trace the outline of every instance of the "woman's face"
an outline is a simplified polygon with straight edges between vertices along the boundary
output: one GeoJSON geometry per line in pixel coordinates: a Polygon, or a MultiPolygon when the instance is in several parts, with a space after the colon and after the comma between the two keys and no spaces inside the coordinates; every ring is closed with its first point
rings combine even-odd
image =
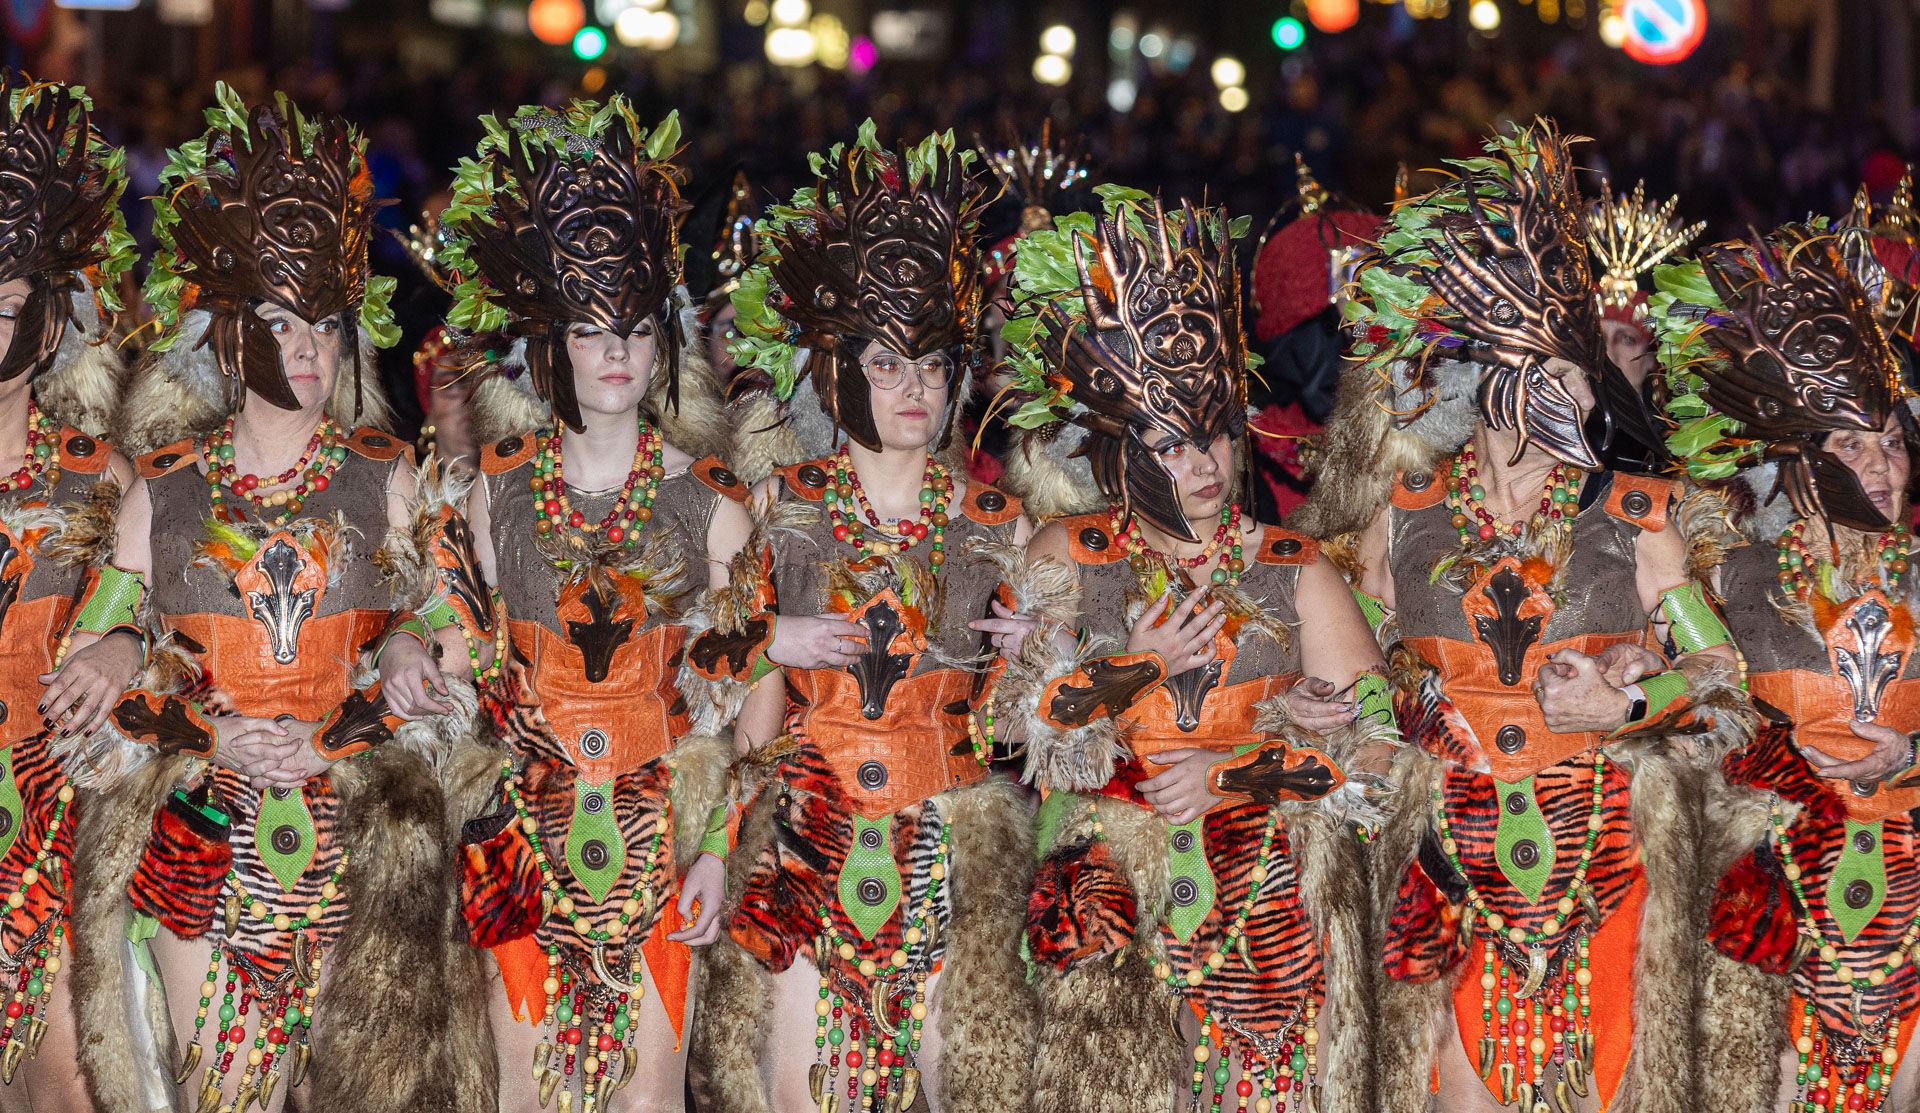
{"type": "Polygon", "coordinates": [[[289,387],[303,410],[320,410],[331,396],[339,370],[343,336],[340,317],[332,317],[311,324],[292,311],[269,301],[257,308],[256,313],[264,321],[279,346],[282,368],[289,387]]]}
{"type": "Polygon", "coordinates": [[[869,385],[871,410],[877,435],[884,448],[905,451],[924,450],[938,438],[946,415],[954,364],[951,356],[936,352],[916,361],[870,341],[860,357],[869,385]]]}
{"type": "Polygon", "coordinates": [[[1908,516],[1908,485],[1911,473],[1911,461],[1898,417],[1892,415],[1878,432],[1859,430],[1842,430],[1827,434],[1822,447],[1848,467],[1855,475],[1870,502],[1893,523],[1904,523],[1908,516]]]}
{"type": "Polygon", "coordinates": [[[0,360],[7,355],[16,331],[17,321],[32,290],[31,281],[23,276],[0,284],[0,360]]]}
{"type": "Polygon", "coordinates": [[[1203,537],[1207,535],[1207,524],[1217,518],[1230,496],[1232,484],[1233,441],[1225,435],[1218,436],[1204,450],[1185,440],[1162,434],[1159,441],[1150,441],[1149,445],[1172,478],[1181,509],[1193,529],[1203,537]]]}
{"type": "Polygon", "coordinates": [[[1655,362],[1651,337],[1644,329],[1629,322],[1607,319],[1601,322],[1608,356],[1637,391],[1653,371],[1655,362]]]}
{"type": "Polygon", "coordinates": [[[657,356],[657,323],[650,319],[641,322],[627,337],[585,322],[574,322],[567,330],[567,348],[572,365],[577,403],[583,414],[621,415],[637,408],[648,392],[657,356]]]}

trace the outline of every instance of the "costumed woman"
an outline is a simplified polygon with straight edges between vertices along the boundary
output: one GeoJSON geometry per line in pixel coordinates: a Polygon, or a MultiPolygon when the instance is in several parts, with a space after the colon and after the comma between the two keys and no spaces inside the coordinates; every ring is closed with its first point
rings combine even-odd
{"type": "Polygon", "coordinates": [[[1237,232],[1222,209],[1165,209],[1139,192],[1103,185],[1103,213],[1066,216],[1017,244],[1014,313],[1006,326],[1024,436],[1009,451],[1009,478],[1054,520],[1028,546],[1036,582],[1016,606],[1040,628],[997,639],[1009,662],[986,716],[1023,734],[1026,776],[1049,794],[1040,818],[1043,857],[1029,904],[1025,934],[1041,985],[1044,1020],[1033,1071],[1036,1111],[1372,1110],[1372,981],[1360,826],[1373,828],[1396,737],[1382,656],[1356,600],[1314,542],[1244,512],[1248,364],[1232,245],[1237,232]]]}
{"type": "Polygon", "coordinates": [[[1384,942],[1379,1059],[1383,1110],[1669,1110],[1693,1104],[1693,994],[1702,951],[1696,859],[1705,755],[1740,742],[1749,714],[1733,673],[1733,653],[1704,581],[1724,542],[1718,501],[1664,481],[1601,470],[1582,423],[1604,400],[1636,397],[1603,357],[1581,201],[1566,141],[1544,123],[1488,143],[1489,158],[1459,165],[1454,181],[1393,211],[1349,310],[1357,355],[1329,429],[1324,470],[1295,525],[1325,539],[1381,621],[1396,624],[1388,637],[1409,747],[1395,786],[1401,807],[1373,848],[1384,942]],[[1648,670],[1641,647],[1671,646],[1671,660],[1648,670]]]}
{"type": "Polygon", "coordinates": [[[442,260],[465,280],[450,319],[460,328],[512,336],[503,369],[474,393],[475,422],[490,433],[467,511],[478,567],[449,568],[448,594],[484,617],[466,656],[511,747],[491,815],[468,824],[463,902],[469,940],[492,951],[491,1023],[502,1077],[502,1110],[601,1110],[682,1108],[685,1083],[686,1016],[694,1008],[691,947],[713,941],[721,932],[732,739],[712,708],[689,701],[678,678],[691,618],[747,537],[746,486],[712,456],[698,460],[684,449],[725,437],[725,416],[681,275],[678,117],[646,130],[623,97],[575,103],[559,111],[528,105],[504,121],[482,118],[488,134],[475,157],[461,162],[442,260]]]}
{"type": "Polygon", "coordinates": [[[966,477],[953,435],[976,350],[979,306],[977,220],[986,192],[950,133],[898,150],[881,149],[868,122],[855,142],[814,161],[820,179],[763,223],[760,260],[735,292],[738,364],[768,386],[740,397],[734,465],[767,476],[767,506],[709,630],[688,649],[692,666],[734,681],[762,677],[737,724],[753,791],[733,859],[729,937],[709,953],[707,1000],[696,1025],[716,1110],[790,1113],[906,1109],[922,1094],[934,1110],[1007,1111],[1026,1105],[1034,1016],[1018,939],[1032,865],[1030,804],[976,730],[976,674],[991,650],[972,623],[992,621],[1002,567],[1029,533],[1017,500],[966,477]]]}
{"type": "Polygon", "coordinates": [[[379,424],[384,414],[371,345],[395,338],[385,305],[389,282],[369,274],[367,247],[373,203],[361,136],[341,120],[305,117],[284,98],[251,110],[222,84],[205,134],[176,150],[154,203],[160,247],[144,290],[162,333],[128,393],[118,424],[120,440],[143,454],[119,518],[115,560],[153,585],[145,607],[153,643],[145,675],[114,704],[110,726],[67,743],[69,774],[91,788],[75,839],[75,970],[85,1080],[98,1110],[283,1108],[296,1089],[306,1107],[385,1111],[492,1109],[478,966],[453,944],[455,875],[449,852],[463,811],[483,809],[493,758],[471,740],[474,694],[463,678],[443,678],[428,643],[464,654],[457,632],[436,638],[421,619],[439,593],[433,555],[450,521],[450,497],[379,424]]]}
{"type": "Polygon", "coordinates": [[[120,388],[120,365],[109,335],[118,279],[132,263],[133,248],[116,204],[126,184],[122,152],[107,145],[93,125],[85,90],[56,84],[0,85],[0,283],[0,460],[12,462],[0,480],[0,891],[8,905],[0,924],[0,988],[7,1000],[0,1038],[0,1110],[89,1110],[74,1077],[78,1050],[67,977],[72,836],[79,805],[53,751],[61,738],[95,731],[144,659],[144,640],[132,623],[143,585],[139,577],[112,565],[114,513],[133,468],[103,440],[120,388]]]}
{"type": "Polygon", "coordinates": [[[1605,354],[1633,388],[1652,400],[1660,385],[1653,327],[1648,317],[1651,273],[1655,267],[1685,248],[1705,227],[1705,221],[1682,227],[1675,218],[1677,195],[1656,206],[1646,200],[1644,182],[1636,183],[1633,193],[1616,195],[1603,178],[1601,198],[1590,207],[1588,245],[1597,274],[1595,290],[1605,354]]]}
{"type": "Polygon", "coordinates": [[[1916,430],[1894,350],[1840,254],[1841,241],[1819,229],[1788,225],[1758,244],[1724,244],[1662,270],[1652,308],[1669,385],[1674,447],[1697,478],[1729,481],[1751,512],[1741,522],[1751,543],[1730,553],[1718,572],[1728,620],[1746,664],[1748,687],[1763,717],[1756,741],[1723,761],[1727,789],[1713,798],[1709,865],[1719,877],[1708,933],[1716,951],[1701,999],[1703,1109],[1744,1113],[1781,1109],[1818,1113],[1912,1108],[1920,1103],[1920,1070],[1906,1054],[1920,1009],[1920,980],[1911,961],[1920,930],[1920,871],[1912,811],[1920,802],[1914,740],[1920,730],[1920,669],[1915,662],[1909,490],[1916,430]]]}

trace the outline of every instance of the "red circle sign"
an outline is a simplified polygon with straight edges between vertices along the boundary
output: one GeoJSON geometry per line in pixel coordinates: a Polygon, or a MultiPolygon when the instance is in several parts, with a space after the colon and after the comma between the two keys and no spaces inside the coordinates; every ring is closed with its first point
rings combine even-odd
{"type": "Polygon", "coordinates": [[[1624,0],[1619,10],[1626,32],[1622,47],[1628,56],[1644,64],[1663,65],[1678,62],[1691,54],[1702,41],[1707,23],[1705,0],[1624,0]]]}

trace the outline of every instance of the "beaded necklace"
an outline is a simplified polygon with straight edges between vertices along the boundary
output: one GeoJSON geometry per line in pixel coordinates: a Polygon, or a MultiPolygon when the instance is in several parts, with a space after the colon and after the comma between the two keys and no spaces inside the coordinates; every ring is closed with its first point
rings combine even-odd
{"type": "Polygon", "coordinates": [[[589,524],[583,513],[570,507],[564,473],[562,433],[558,425],[541,431],[533,476],[529,479],[541,517],[535,526],[542,536],[564,528],[601,533],[609,543],[631,548],[642,528],[652,519],[652,507],[665,471],[663,464],[664,439],[641,417],[633,462],[612,506],[598,522],[589,524]]]}
{"type": "Polygon", "coordinates": [[[328,490],[333,475],[348,453],[339,426],[330,418],[323,419],[294,465],[270,479],[237,470],[233,440],[235,417],[230,415],[219,429],[205,438],[200,451],[208,466],[207,477],[215,518],[234,523],[236,516],[226,503],[227,492],[251,504],[256,514],[271,511],[273,524],[281,524],[297,516],[309,496],[328,490]],[[262,488],[281,488],[266,495],[258,494],[262,488]]]}
{"type": "MultiPolygon", "coordinates": [[[[1798,1066],[1796,1077],[1800,1103],[1794,1107],[1812,1113],[1854,1113],[1879,1109],[1889,1093],[1899,1060],[1900,1016],[1890,1016],[1878,1040],[1867,1040],[1867,1052],[1850,1062],[1836,1061],[1832,1045],[1818,1021],[1813,1001],[1804,1001],[1795,1043],[1798,1066]]],[[[1777,794],[1771,798],[1770,816],[1773,843],[1783,874],[1792,889],[1798,909],[1797,922],[1816,955],[1854,994],[1857,1017],[1860,995],[1883,984],[1911,961],[1916,940],[1920,940],[1920,917],[1909,924],[1895,947],[1878,966],[1862,974],[1842,960],[1837,946],[1828,939],[1815,918],[1803,882],[1804,871],[1793,853],[1788,819],[1777,794]]]]}
{"type": "MultiPolygon", "coordinates": [[[[1468,441],[1455,459],[1451,469],[1447,501],[1453,513],[1451,521],[1463,544],[1475,539],[1487,541],[1501,535],[1519,537],[1528,523],[1500,523],[1484,505],[1485,489],[1480,485],[1476,454],[1472,442],[1468,441]]],[[[1565,519],[1578,499],[1579,471],[1557,463],[1549,473],[1538,510],[1532,516],[1557,523],[1565,519]]]]}
{"type": "Polygon", "coordinates": [[[1433,788],[1432,805],[1443,852],[1455,873],[1466,885],[1468,932],[1473,932],[1472,921],[1478,919],[1490,935],[1529,952],[1533,961],[1519,988],[1515,989],[1515,974],[1493,938],[1482,938],[1482,1035],[1479,1048],[1479,1070],[1484,1079],[1499,1071],[1503,1105],[1520,1100],[1524,1109],[1545,1098],[1547,1066],[1556,1063],[1575,1091],[1584,1096],[1592,1069],[1589,936],[1596,923],[1577,933],[1575,947],[1555,976],[1548,978],[1543,949],[1572,922],[1586,887],[1586,880],[1602,829],[1606,757],[1595,751],[1588,827],[1572,879],[1540,931],[1530,932],[1493,911],[1464,868],[1451,830],[1441,786],[1433,788]]]}
{"type": "Polygon", "coordinates": [[[0,1083],[10,1083],[21,1057],[34,1057],[48,1027],[46,1016],[54,984],[63,965],[62,946],[67,923],[68,904],[61,877],[66,867],[53,857],[75,793],[71,786],[63,784],[58,791],[54,808],[34,859],[21,870],[14,887],[4,900],[10,912],[23,908],[32,889],[43,881],[57,902],[50,915],[46,936],[16,955],[19,964],[7,975],[12,985],[0,1031],[0,1083]]]}
{"type": "MultiPolygon", "coordinates": [[[[1835,568],[1834,560],[1816,557],[1806,539],[1809,522],[1804,518],[1796,521],[1780,536],[1777,549],[1777,575],[1782,589],[1790,597],[1806,600],[1813,589],[1824,584],[1835,568]]],[[[1889,594],[1894,594],[1908,571],[1912,534],[1904,525],[1896,525],[1878,537],[1878,555],[1881,583],[1889,594]]]]}
{"type": "Polygon", "coordinates": [[[0,478],[0,495],[25,490],[37,479],[44,478],[47,488],[57,482],[60,474],[59,460],[55,447],[58,441],[59,423],[39,409],[30,397],[27,412],[27,435],[22,466],[4,478],[0,478]]]}
{"type": "Polygon", "coordinates": [[[1136,571],[1149,570],[1154,559],[1170,570],[1191,571],[1214,561],[1216,566],[1209,575],[1209,582],[1215,585],[1236,584],[1245,568],[1242,543],[1241,509],[1238,503],[1231,503],[1221,509],[1219,523],[1212,537],[1200,553],[1192,557],[1171,556],[1149,545],[1142,535],[1136,519],[1116,506],[1109,509],[1111,530],[1120,541],[1136,571]]]}
{"type": "Polygon", "coordinates": [[[945,559],[944,531],[949,521],[947,510],[953,491],[953,482],[943,467],[930,455],[925,464],[917,518],[885,524],[867,501],[849,450],[842,444],[834,458],[835,483],[822,492],[835,539],[850,543],[862,557],[907,552],[921,541],[930,539],[928,562],[933,571],[938,572],[945,559]]]}

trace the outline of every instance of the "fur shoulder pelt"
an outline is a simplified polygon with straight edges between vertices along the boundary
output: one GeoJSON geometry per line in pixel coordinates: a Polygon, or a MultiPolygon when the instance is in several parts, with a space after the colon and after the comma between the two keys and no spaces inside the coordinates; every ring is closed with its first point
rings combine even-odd
{"type": "MultiPolygon", "coordinates": [[[[137,457],[183,438],[201,436],[213,431],[228,414],[228,384],[219,369],[211,347],[201,344],[211,317],[202,309],[186,313],[177,342],[165,352],[151,353],[136,368],[114,424],[112,439],[124,451],[137,457]]],[[[390,431],[392,424],[391,408],[381,383],[376,350],[369,335],[359,331],[359,390],[357,410],[352,353],[342,353],[340,370],[325,412],[344,428],[368,426],[390,431]]]]}
{"type": "Polygon", "coordinates": [[[1036,432],[1017,431],[1002,461],[1005,469],[1001,485],[1018,497],[1034,519],[1044,521],[1103,510],[1108,503],[1095,482],[1089,460],[1078,453],[1089,434],[1084,428],[1066,422],[1053,427],[1051,435],[1042,436],[1036,432]]]}
{"type": "Polygon", "coordinates": [[[32,388],[35,399],[42,409],[57,420],[95,438],[108,437],[125,388],[126,368],[111,334],[111,321],[101,313],[96,298],[89,288],[70,294],[72,316],[51,367],[37,378],[32,388]]]}
{"type": "Polygon", "coordinates": [[[1362,531],[1385,508],[1396,473],[1431,465],[1469,440],[1477,424],[1478,369],[1464,362],[1436,360],[1430,369],[1431,395],[1423,398],[1413,385],[1413,367],[1395,364],[1390,382],[1362,363],[1344,360],[1335,405],[1322,436],[1315,482],[1306,503],[1287,518],[1289,527],[1323,540],[1362,531]]]}

